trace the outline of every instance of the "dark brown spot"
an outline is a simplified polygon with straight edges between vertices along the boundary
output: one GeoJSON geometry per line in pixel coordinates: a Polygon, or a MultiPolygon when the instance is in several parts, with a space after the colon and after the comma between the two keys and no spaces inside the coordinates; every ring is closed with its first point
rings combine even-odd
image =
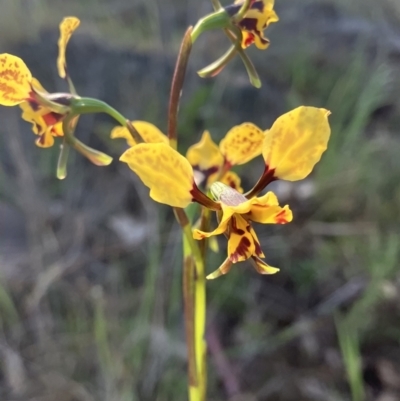
{"type": "Polygon", "coordinates": [[[249,239],[246,237],[242,237],[240,240],[235,252],[230,255],[230,260],[234,263],[238,261],[241,256],[244,257],[248,254],[249,248],[251,244],[249,239]]]}
{"type": "Polygon", "coordinates": [[[237,221],[234,214],[231,219],[230,226],[231,232],[233,232],[240,236],[244,235],[245,233],[245,231],[237,226],[237,221]]]}

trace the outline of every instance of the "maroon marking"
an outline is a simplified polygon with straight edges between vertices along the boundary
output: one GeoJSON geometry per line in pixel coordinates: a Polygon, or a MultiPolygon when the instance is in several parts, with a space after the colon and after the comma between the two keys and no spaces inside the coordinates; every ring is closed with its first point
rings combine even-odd
{"type": "Polygon", "coordinates": [[[244,256],[245,258],[251,244],[250,240],[246,237],[242,237],[237,247],[235,252],[230,255],[230,260],[235,263],[238,262],[240,256],[244,256]]]}
{"type": "Polygon", "coordinates": [[[246,232],[242,229],[238,227],[236,218],[234,217],[236,216],[232,216],[230,224],[231,231],[232,231],[239,235],[239,236],[243,236],[245,233],[246,232]]]}
{"type": "Polygon", "coordinates": [[[36,100],[29,99],[31,100],[27,100],[27,101],[32,109],[32,110],[36,112],[40,109],[40,105],[38,104],[36,100]]]}
{"type": "MultiPolygon", "coordinates": [[[[231,16],[232,16],[236,15],[239,11],[243,4],[243,2],[235,4],[234,4],[224,7],[225,11],[231,16]]],[[[264,5],[262,0],[251,0],[250,6],[249,9],[256,9],[262,12],[264,8],[264,5]]]]}
{"type": "Polygon", "coordinates": [[[255,38],[254,34],[250,33],[249,32],[249,36],[246,39],[244,43],[245,47],[247,47],[254,43],[255,42],[255,38]]]}
{"type": "Polygon", "coordinates": [[[218,166],[213,166],[208,169],[201,169],[198,164],[192,167],[196,171],[200,172],[203,176],[204,177],[203,180],[199,183],[199,186],[201,186],[205,185],[209,177],[213,174],[217,173],[219,169],[218,166]]]}
{"type": "Polygon", "coordinates": [[[239,26],[244,30],[251,33],[256,32],[257,32],[257,19],[253,18],[245,18],[239,22],[239,26]]]}
{"type": "Polygon", "coordinates": [[[44,132],[46,127],[44,126],[43,126],[36,121],[32,121],[32,124],[35,126],[38,133],[43,132],[44,132]]]}
{"type": "Polygon", "coordinates": [[[236,190],[237,190],[237,186],[233,179],[232,179],[228,181],[228,185],[232,188],[236,190]]]}
{"type": "Polygon", "coordinates": [[[42,116],[42,117],[45,122],[47,126],[52,126],[61,121],[64,116],[53,112],[49,112],[49,113],[42,116]]]}
{"type": "Polygon", "coordinates": [[[45,134],[44,134],[40,135],[40,136],[38,140],[38,143],[41,143],[39,144],[44,145],[45,143],[45,134]]]}
{"type": "Polygon", "coordinates": [[[232,168],[233,164],[224,156],[223,173],[224,171],[224,173],[228,171],[232,168]]]}
{"type": "Polygon", "coordinates": [[[283,210],[277,214],[275,218],[276,222],[276,224],[286,224],[288,222],[285,216],[286,216],[286,210],[283,210]]]}
{"type": "Polygon", "coordinates": [[[29,96],[26,100],[27,100],[32,107],[33,109],[33,104],[38,105],[38,100],[37,102],[36,94],[33,90],[32,86],[31,85],[32,91],[30,91],[29,96]]]}
{"type": "Polygon", "coordinates": [[[255,254],[260,257],[264,256],[263,255],[263,252],[259,243],[258,244],[258,240],[257,242],[253,236],[253,240],[255,245],[255,254]]]}
{"type": "Polygon", "coordinates": [[[261,257],[263,254],[263,250],[262,252],[261,246],[257,239],[255,237],[251,232],[250,227],[251,229],[251,225],[249,224],[246,228],[249,233],[251,236],[253,240],[254,246],[255,244],[255,253],[256,255],[261,257]]]}

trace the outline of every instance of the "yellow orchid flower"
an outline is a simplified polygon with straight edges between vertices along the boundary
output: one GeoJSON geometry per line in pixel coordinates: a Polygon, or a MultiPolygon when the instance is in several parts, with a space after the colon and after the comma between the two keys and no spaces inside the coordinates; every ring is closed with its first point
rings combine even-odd
{"type": "Polygon", "coordinates": [[[219,227],[211,233],[205,233],[198,230],[194,230],[194,239],[200,239],[228,231],[228,250],[230,261],[234,263],[251,258],[257,263],[258,271],[268,274],[278,271],[264,263],[259,258],[264,257],[257,237],[249,222],[251,220],[256,222],[281,224],[291,221],[292,215],[288,207],[282,208],[278,205],[276,198],[272,193],[260,198],[248,199],[231,187],[219,182],[214,183],[211,187],[214,193],[221,188],[217,201],[212,200],[199,189],[195,182],[195,177],[193,169],[188,160],[165,143],[143,143],[130,148],[121,156],[120,160],[127,163],[132,170],[137,173],[146,186],[150,187],[150,197],[156,201],[176,207],[184,208],[192,202],[197,202],[204,206],[213,210],[222,210],[223,216],[219,227]],[[241,203],[235,203],[239,199],[241,203]]]}
{"type": "MultiPolygon", "coordinates": [[[[36,79],[32,77],[31,72],[21,59],[13,55],[4,53],[0,55],[0,104],[4,106],[12,106],[19,105],[22,110],[22,118],[26,121],[32,123],[34,133],[39,136],[35,143],[41,147],[51,147],[54,143],[54,137],[59,136],[63,136],[62,125],[62,121],[69,110],[69,101],[75,95],[68,93],[58,93],[52,94],[48,93],[36,79]]],[[[67,44],[73,32],[79,25],[79,20],[74,17],[68,17],[61,22],[60,27],[59,54],[57,62],[59,74],[62,78],[67,77],[66,68],[65,53],[67,44]]]]}
{"type": "MultiPolygon", "coordinates": [[[[278,118],[269,131],[265,133],[261,150],[266,163],[264,172],[254,188],[245,196],[230,186],[217,181],[210,187],[216,201],[210,198],[200,190],[196,183],[194,169],[189,161],[166,143],[144,143],[131,147],[119,159],[128,165],[150,189],[150,197],[159,202],[175,207],[185,208],[192,202],[197,202],[221,215],[218,227],[213,231],[208,233],[198,230],[194,230],[194,238],[200,239],[224,233],[228,239],[228,258],[218,270],[208,277],[214,278],[228,271],[233,263],[249,259],[253,262],[258,272],[265,274],[272,274],[278,271],[261,260],[264,256],[258,239],[250,223],[257,222],[267,224],[283,224],[292,221],[292,213],[288,206],[280,207],[276,197],[272,192],[260,197],[255,197],[267,184],[276,179],[297,180],[304,178],[309,174],[326,149],[330,134],[330,129],[328,121],[329,110],[301,106],[278,118]]],[[[231,148],[235,142],[228,137],[221,142],[220,149],[224,159],[231,163],[238,163],[247,161],[250,153],[239,151],[228,156],[226,150],[231,148]]],[[[212,163],[220,162],[221,158],[218,155],[209,135],[203,135],[204,143],[195,148],[192,161],[204,151],[204,146],[210,146],[212,163]]],[[[205,163],[205,159],[198,157],[196,161],[205,163]]]]}
{"type": "MultiPolygon", "coordinates": [[[[279,21],[279,18],[273,9],[274,5],[274,0],[253,0],[249,9],[242,20],[240,20],[237,24],[242,32],[242,48],[246,48],[254,43],[258,49],[266,49],[269,45],[269,40],[264,35],[264,30],[272,23],[279,21]]],[[[244,0],[236,0],[233,5],[226,7],[225,10],[232,16],[236,14],[244,3],[244,0]]]]}
{"type": "MultiPolygon", "coordinates": [[[[264,224],[284,224],[292,221],[292,213],[288,206],[280,207],[276,196],[271,191],[261,197],[249,199],[232,188],[220,182],[215,182],[211,187],[211,191],[216,199],[219,201],[222,209],[222,215],[218,227],[211,232],[204,232],[195,228],[193,237],[198,240],[225,233],[228,239],[228,260],[233,263],[244,261],[250,258],[254,261],[259,272],[265,274],[273,274],[280,270],[268,265],[259,259],[265,257],[262,251],[257,235],[252,227],[251,222],[256,222],[264,224]]],[[[226,263],[224,263],[225,269],[222,271],[219,269],[207,277],[209,278],[215,278],[222,274],[227,273],[226,263]]]]}

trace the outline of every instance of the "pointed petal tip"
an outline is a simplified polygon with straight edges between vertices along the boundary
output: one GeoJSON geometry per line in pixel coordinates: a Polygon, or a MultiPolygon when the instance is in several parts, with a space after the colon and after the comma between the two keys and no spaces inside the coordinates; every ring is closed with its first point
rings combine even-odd
{"type": "Polygon", "coordinates": [[[206,276],[207,281],[208,280],[212,280],[228,273],[230,270],[232,266],[233,263],[228,257],[221,265],[219,268],[210,274],[206,276]]]}
{"type": "Polygon", "coordinates": [[[218,270],[206,276],[206,279],[209,280],[213,280],[221,276],[222,275],[224,274],[220,272],[221,271],[218,271],[218,270]]]}
{"type": "Polygon", "coordinates": [[[278,268],[273,267],[271,266],[267,266],[269,267],[262,271],[260,271],[260,274],[267,275],[272,275],[277,273],[281,270],[278,268]]]}

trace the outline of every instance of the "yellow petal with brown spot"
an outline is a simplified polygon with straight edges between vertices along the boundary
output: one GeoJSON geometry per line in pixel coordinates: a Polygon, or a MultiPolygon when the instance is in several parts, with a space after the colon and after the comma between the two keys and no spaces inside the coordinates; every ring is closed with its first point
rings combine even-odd
{"type": "Polygon", "coordinates": [[[31,73],[21,58],[10,54],[4,53],[0,55],[0,104],[4,106],[15,106],[30,98],[31,86],[32,77],[31,73]]]}
{"type": "Polygon", "coordinates": [[[312,170],[314,166],[320,159],[324,151],[326,150],[330,135],[330,128],[328,120],[330,113],[327,109],[320,108],[301,106],[283,115],[276,120],[272,127],[266,134],[265,140],[263,144],[263,155],[265,162],[269,169],[275,169],[274,176],[280,179],[291,181],[295,181],[305,178],[312,170]]]}
{"type": "Polygon", "coordinates": [[[292,212],[287,205],[283,207],[279,206],[279,204],[276,196],[273,192],[269,192],[261,197],[257,198],[253,198],[250,200],[251,206],[250,210],[247,214],[247,217],[252,221],[264,224],[285,224],[292,221],[293,217],[292,212]]]}
{"type": "Polygon", "coordinates": [[[261,154],[262,150],[262,146],[265,136],[263,131],[252,123],[244,123],[234,127],[226,134],[225,138],[221,141],[220,146],[221,153],[222,153],[230,165],[238,165],[243,164],[251,160],[261,154]]]}
{"type": "MultiPolygon", "coordinates": [[[[150,123],[143,121],[132,121],[133,126],[139,133],[143,139],[147,143],[164,143],[168,144],[168,140],[167,136],[162,133],[156,126],[150,123]]],[[[129,146],[133,146],[138,145],[126,127],[118,126],[113,129],[111,133],[111,139],[121,138],[126,140],[129,146]]]]}
{"type": "Polygon", "coordinates": [[[59,75],[62,79],[66,77],[66,47],[72,35],[77,28],[80,24],[80,20],[75,17],[65,17],[59,26],[60,32],[60,36],[58,42],[58,50],[57,67],[59,75]]]}
{"type": "Polygon", "coordinates": [[[53,146],[54,142],[54,139],[51,132],[51,128],[49,127],[46,131],[37,138],[35,142],[38,147],[47,148],[53,146]]]}
{"type": "Polygon", "coordinates": [[[37,135],[41,135],[45,133],[47,128],[47,125],[43,117],[44,112],[40,105],[37,110],[34,110],[29,102],[24,102],[19,105],[22,110],[22,119],[32,124],[32,128],[33,132],[37,135]]]}
{"type": "Polygon", "coordinates": [[[175,207],[179,207],[183,208],[189,205],[192,201],[192,197],[191,193],[194,184],[193,171],[190,162],[167,144],[161,143],[152,144],[142,143],[129,149],[120,157],[120,161],[127,163],[130,168],[136,173],[146,186],[150,188],[150,197],[156,201],[162,203],[175,207]]]}
{"type": "MultiPolygon", "coordinates": [[[[256,251],[256,244],[253,237],[252,232],[250,232],[250,223],[244,219],[241,215],[235,214],[232,217],[229,228],[228,249],[228,256],[233,263],[246,260],[252,256],[256,251]]],[[[257,242],[258,244],[258,240],[256,236],[257,242]]]]}

